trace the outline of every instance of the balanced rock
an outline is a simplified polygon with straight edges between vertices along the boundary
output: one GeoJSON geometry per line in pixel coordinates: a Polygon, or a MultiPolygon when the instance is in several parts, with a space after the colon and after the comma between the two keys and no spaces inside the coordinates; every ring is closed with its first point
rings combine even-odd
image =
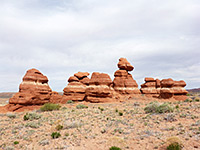
{"type": "Polygon", "coordinates": [[[112,81],[109,75],[104,73],[102,73],[94,72],[91,77],[89,84],[89,86],[87,86],[86,93],[86,100],[90,102],[96,102],[94,103],[103,102],[108,102],[112,101],[113,91],[113,90],[110,86],[112,83],[112,81]]]}
{"type": "Polygon", "coordinates": [[[126,58],[120,58],[118,64],[118,68],[123,70],[132,71],[134,68],[127,60],[126,58]]]}
{"type": "Polygon", "coordinates": [[[117,70],[114,74],[115,77],[113,81],[113,86],[114,90],[121,94],[139,94],[141,93],[139,89],[138,90],[138,85],[129,72],[128,74],[128,71],[132,71],[134,67],[124,58],[120,58],[119,61],[118,65],[119,69],[120,70],[117,70]]]}
{"type": "Polygon", "coordinates": [[[31,69],[29,70],[28,70],[23,78],[23,82],[20,84],[19,88],[19,92],[15,94],[11,99],[10,97],[9,104],[32,105],[41,105],[49,102],[50,101],[51,91],[52,91],[48,84],[48,78],[41,73],[41,72],[36,69],[31,69]]]}
{"type": "Polygon", "coordinates": [[[72,75],[68,80],[69,84],[63,89],[63,96],[62,103],[66,103],[68,100],[79,101],[83,101],[85,98],[86,86],[89,85],[89,80],[90,80],[87,76],[90,74],[87,72],[77,72],[79,73],[75,73],[73,77],[72,75]]]}

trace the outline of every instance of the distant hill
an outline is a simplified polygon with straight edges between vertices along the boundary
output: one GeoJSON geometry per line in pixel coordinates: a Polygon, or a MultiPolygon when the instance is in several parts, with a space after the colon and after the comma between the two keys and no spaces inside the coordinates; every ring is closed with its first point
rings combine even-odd
{"type": "Polygon", "coordinates": [[[190,93],[200,93],[200,88],[197,88],[193,89],[188,89],[186,90],[190,93]]]}
{"type": "Polygon", "coordinates": [[[2,92],[4,93],[0,93],[0,98],[10,98],[17,92],[2,92]]]}

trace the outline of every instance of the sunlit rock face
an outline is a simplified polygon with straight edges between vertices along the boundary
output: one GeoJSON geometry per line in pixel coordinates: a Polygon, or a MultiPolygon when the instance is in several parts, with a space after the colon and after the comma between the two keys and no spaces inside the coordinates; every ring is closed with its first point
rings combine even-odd
{"type": "Polygon", "coordinates": [[[138,89],[138,85],[129,72],[130,70],[131,72],[134,68],[127,60],[126,58],[120,58],[117,67],[118,65],[119,70],[117,70],[114,74],[115,77],[113,81],[113,87],[115,91],[121,94],[141,94],[140,90],[138,89]]]}
{"type": "Polygon", "coordinates": [[[46,103],[48,103],[50,100],[51,93],[52,91],[48,84],[48,78],[42,74],[39,70],[35,69],[32,69],[28,70],[23,78],[23,82],[20,84],[19,88],[19,92],[15,94],[11,99],[10,97],[9,103],[11,104],[30,105],[40,105],[46,103]]]}

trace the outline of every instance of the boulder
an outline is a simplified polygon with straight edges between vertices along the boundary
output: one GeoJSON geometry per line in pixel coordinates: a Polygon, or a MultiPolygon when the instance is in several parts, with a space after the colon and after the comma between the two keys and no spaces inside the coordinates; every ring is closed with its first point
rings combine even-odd
{"type": "Polygon", "coordinates": [[[77,72],[79,73],[75,73],[74,76],[78,78],[79,80],[90,75],[89,74],[88,72],[77,72]]]}
{"type": "Polygon", "coordinates": [[[122,70],[132,71],[134,68],[127,60],[126,58],[120,58],[118,64],[118,68],[122,70]]]}

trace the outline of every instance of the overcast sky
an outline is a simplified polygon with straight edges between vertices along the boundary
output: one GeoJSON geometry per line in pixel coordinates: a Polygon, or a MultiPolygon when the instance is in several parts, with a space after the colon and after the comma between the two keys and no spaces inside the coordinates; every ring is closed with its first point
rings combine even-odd
{"type": "Polygon", "coordinates": [[[70,76],[79,71],[87,71],[91,73],[96,71],[107,73],[113,78],[114,72],[118,69],[117,65],[119,57],[126,57],[135,68],[131,73],[139,85],[142,84],[145,77],[153,77],[161,79],[170,77],[176,80],[185,80],[187,84],[187,88],[195,88],[200,87],[200,0],[167,0],[163,1],[159,0],[0,0],[0,92],[14,91],[18,91],[19,86],[26,71],[31,68],[39,69],[42,73],[48,77],[50,87],[56,91],[62,91],[67,84],[67,80],[70,76]]]}

